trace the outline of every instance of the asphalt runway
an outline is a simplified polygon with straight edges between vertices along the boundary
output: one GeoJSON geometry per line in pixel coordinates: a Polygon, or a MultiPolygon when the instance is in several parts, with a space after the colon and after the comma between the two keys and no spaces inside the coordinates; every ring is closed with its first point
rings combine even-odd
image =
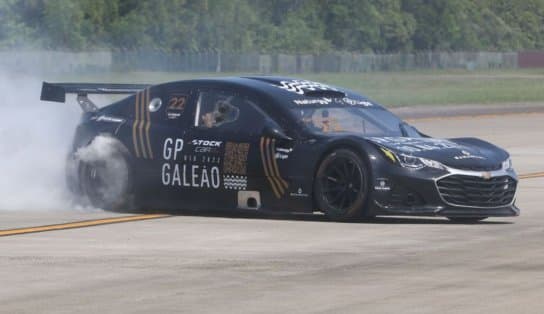
{"type": "Polygon", "coordinates": [[[521,179],[517,203],[523,214],[516,218],[494,218],[478,224],[453,224],[442,218],[380,218],[370,222],[341,223],[329,222],[319,215],[270,217],[254,214],[218,215],[214,214],[143,217],[116,214],[100,211],[64,210],[45,212],[24,212],[0,211],[0,230],[24,229],[20,232],[33,232],[0,236],[0,312],[7,313],[120,313],[165,313],[169,312],[230,313],[250,312],[273,313],[541,313],[544,306],[544,211],[542,203],[544,184],[544,113],[414,119],[410,121],[424,132],[437,137],[476,136],[490,141],[510,150],[518,174],[535,174],[521,179]],[[50,225],[40,230],[27,228],[50,225]],[[84,221],[77,226],[63,224],[84,221]]]}

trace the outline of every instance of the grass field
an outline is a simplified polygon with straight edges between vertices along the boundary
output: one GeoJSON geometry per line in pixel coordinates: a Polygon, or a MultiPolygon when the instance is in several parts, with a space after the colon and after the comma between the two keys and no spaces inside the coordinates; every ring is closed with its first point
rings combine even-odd
{"type": "MultiPolygon", "coordinates": [[[[387,106],[463,104],[489,104],[506,103],[511,104],[533,102],[544,103],[544,69],[537,70],[499,70],[477,71],[454,70],[418,71],[394,72],[353,73],[327,73],[298,75],[293,73],[287,76],[304,78],[350,88],[367,96],[387,106]]],[[[160,72],[131,72],[129,73],[117,73],[62,77],[63,80],[106,82],[138,82],[155,83],[185,79],[215,76],[248,75],[237,73],[182,73],[160,72]]]]}

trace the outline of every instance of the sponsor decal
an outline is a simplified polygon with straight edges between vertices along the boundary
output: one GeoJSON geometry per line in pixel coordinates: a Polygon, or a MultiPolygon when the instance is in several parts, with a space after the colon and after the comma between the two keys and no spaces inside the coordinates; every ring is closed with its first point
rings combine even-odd
{"type": "Polygon", "coordinates": [[[193,150],[195,153],[204,154],[216,154],[220,153],[220,149],[222,142],[223,141],[219,141],[201,140],[196,139],[191,141],[191,143],[194,147],[193,150]]]}
{"type": "Polygon", "coordinates": [[[273,152],[276,152],[275,145],[276,140],[266,137],[261,137],[260,142],[260,148],[261,158],[265,175],[272,189],[274,194],[277,198],[281,198],[285,192],[288,187],[288,183],[281,177],[276,159],[273,152]]]}
{"type": "Polygon", "coordinates": [[[164,163],[162,167],[162,184],[166,186],[178,186],[198,188],[211,188],[216,189],[220,187],[220,180],[219,167],[215,166],[211,166],[211,167],[199,165],[176,164],[164,163]]]}
{"type": "Polygon", "coordinates": [[[374,187],[375,190],[380,191],[390,191],[391,189],[391,188],[388,183],[388,179],[384,178],[377,178],[376,181],[377,184],[374,187]]]}
{"type": "Polygon", "coordinates": [[[223,173],[242,175],[246,175],[247,169],[247,160],[250,144],[248,143],[243,143],[227,142],[225,146],[223,169],[223,173]]]}
{"type": "Polygon", "coordinates": [[[299,187],[296,192],[294,192],[290,193],[290,196],[295,197],[306,197],[310,196],[308,194],[303,192],[302,188],[299,187]]]}
{"type": "Polygon", "coordinates": [[[218,141],[204,140],[195,139],[190,143],[195,146],[201,146],[216,147],[220,147],[222,143],[222,141],[218,141]]]}
{"type": "Polygon", "coordinates": [[[320,98],[313,98],[299,99],[293,100],[294,104],[302,106],[307,105],[328,105],[332,103],[338,103],[350,106],[357,106],[370,107],[374,105],[370,102],[365,100],[360,100],[354,99],[347,97],[340,99],[336,99],[325,97],[320,98]]]}
{"type": "Polygon", "coordinates": [[[292,149],[280,148],[276,148],[275,151],[275,156],[274,154],[275,159],[278,159],[283,160],[288,159],[289,155],[292,151],[292,149]]]}
{"type": "Polygon", "coordinates": [[[223,178],[223,184],[225,189],[240,190],[245,190],[247,187],[247,176],[229,175],[224,175],[223,178]]]}
{"type": "Polygon", "coordinates": [[[462,155],[454,156],[453,158],[457,160],[472,159],[485,159],[485,157],[471,154],[470,152],[463,150],[461,151],[462,155]]]}
{"type": "Polygon", "coordinates": [[[370,107],[374,105],[370,102],[365,100],[358,100],[346,97],[342,99],[342,103],[343,102],[351,106],[359,106],[370,107]]]}
{"type": "Polygon", "coordinates": [[[183,139],[178,138],[174,139],[172,138],[168,138],[164,140],[163,151],[163,158],[166,160],[178,160],[178,155],[182,152],[184,144],[184,143],[183,139]]]}
{"type": "Polygon", "coordinates": [[[136,158],[153,159],[153,153],[150,138],[150,131],[151,123],[149,107],[144,104],[149,103],[150,89],[148,88],[143,91],[139,92],[135,95],[135,106],[134,110],[135,116],[132,131],[132,135],[134,150],[136,158]]]}
{"type": "Polygon", "coordinates": [[[221,183],[220,170],[218,165],[221,158],[212,156],[202,156],[201,160],[195,155],[186,155],[182,154],[184,146],[184,139],[174,138],[168,138],[164,140],[163,151],[163,159],[167,162],[164,162],[161,168],[161,177],[163,186],[176,186],[198,188],[207,188],[218,189],[221,183]],[[194,164],[199,161],[209,163],[204,165],[194,164]]]}
{"type": "Polygon", "coordinates": [[[183,157],[183,161],[186,162],[198,162],[206,164],[218,164],[221,162],[221,158],[217,156],[199,155],[201,156],[193,155],[184,155],[183,157]]]}
{"type": "Polygon", "coordinates": [[[416,152],[436,150],[453,149],[459,149],[462,147],[455,143],[448,140],[442,139],[432,139],[428,138],[424,139],[401,137],[369,137],[368,139],[376,143],[381,144],[387,147],[391,147],[396,150],[411,153],[416,152]]]}
{"type": "Polygon", "coordinates": [[[338,90],[330,86],[321,83],[304,80],[291,80],[287,81],[280,81],[280,85],[273,85],[275,86],[288,91],[296,93],[300,95],[304,95],[305,91],[316,91],[320,90],[325,91],[329,90],[334,91],[338,91],[338,90]]]}
{"type": "Polygon", "coordinates": [[[215,154],[220,153],[220,149],[222,142],[222,141],[197,140],[192,140],[191,143],[194,147],[194,151],[195,153],[206,154],[215,154]]]}
{"type": "Polygon", "coordinates": [[[168,112],[167,110],[167,118],[170,119],[179,119],[177,118],[181,117],[181,113],[179,112],[168,112]]]}
{"type": "Polygon", "coordinates": [[[332,103],[333,99],[332,98],[328,98],[322,97],[324,98],[311,99],[313,98],[307,99],[298,99],[293,101],[295,104],[300,105],[327,105],[331,103],[332,103]]]}
{"type": "Polygon", "coordinates": [[[97,122],[104,122],[117,123],[121,123],[125,122],[125,119],[111,116],[103,115],[101,115],[96,117],[96,116],[91,118],[91,120],[95,120],[97,122]]]}
{"type": "Polygon", "coordinates": [[[196,146],[194,149],[194,152],[197,153],[209,153],[214,154],[219,153],[219,149],[215,147],[200,146],[196,146]]]}

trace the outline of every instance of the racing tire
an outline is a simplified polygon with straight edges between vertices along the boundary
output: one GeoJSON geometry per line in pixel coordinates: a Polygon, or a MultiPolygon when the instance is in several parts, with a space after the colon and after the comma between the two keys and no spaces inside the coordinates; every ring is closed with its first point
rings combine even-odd
{"type": "Polygon", "coordinates": [[[460,223],[468,224],[475,223],[479,222],[488,218],[489,217],[447,217],[451,222],[456,223],[460,223]]]}
{"type": "Polygon", "coordinates": [[[327,155],[322,161],[317,171],[314,182],[314,199],[319,210],[323,212],[331,219],[337,221],[346,221],[357,217],[361,217],[364,212],[368,197],[368,190],[369,172],[365,163],[361,157],[350,149],[338,149],[327,155]]]}
{"type": "MultiPolygon", "coordinates": [[[[109,138],[109,143],[110,147],[104,149],[98,154],[87,156],[80,158],[79,170],[78,174],[81,192],[88,200],[95,207],[110,211],[124,212],[133,210],[132,179],[132,172],[129,160],[126,152],[122,149],[124,146],[115,139],[109,138]]],[[[86,149],[93,151],[92,146],[95,142],[94,140],[86,149]]]]}

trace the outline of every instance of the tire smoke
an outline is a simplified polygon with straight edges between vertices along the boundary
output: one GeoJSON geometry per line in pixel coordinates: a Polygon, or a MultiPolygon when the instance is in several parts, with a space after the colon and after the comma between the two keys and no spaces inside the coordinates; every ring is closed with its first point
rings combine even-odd
{"type": "Polygon", "coordinates": [[[122,156],[122,152],[125,151],[120,142],[112,137],[105,135],[97,135],[89,145],[78,149],[75,154],[76,158],[84,164],[89,165],[94,169],[94,176],[101,182],[101,186],[95,187],[95,191],[100,197],[101,201],[113,207],[117,204],[124,204],[126,201],[125,197],[129,184],[129,171],[128,164],[122,156]]]}
{"type": "Polygon", "coordinates": [[[0,99],[1,103],[0,122],[0,210],[54,210],[71,209],[70,195],[66,187],[64,167],[67,153],[71,143],[73,134],[81,113],[80,108],[68,100],[66,104],[40,101],[41,79],[16,74],[0,72],[0,99]]]}

